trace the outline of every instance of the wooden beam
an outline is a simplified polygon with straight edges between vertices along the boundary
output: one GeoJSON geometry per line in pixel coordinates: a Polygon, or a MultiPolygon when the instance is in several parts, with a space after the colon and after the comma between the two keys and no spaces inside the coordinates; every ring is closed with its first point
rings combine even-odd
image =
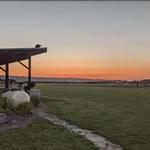
{"type": "Polygon", "coordinates": [[[29,67],[25,65],[25,64],[20,61],[18,61],[19,63],[27,69],[29,70],[29,67]]]}
{"type": "Polygon", "coordinates": [[[5,72],[6,72],[6,70],[0,66],[0,69],[5,72]]]}

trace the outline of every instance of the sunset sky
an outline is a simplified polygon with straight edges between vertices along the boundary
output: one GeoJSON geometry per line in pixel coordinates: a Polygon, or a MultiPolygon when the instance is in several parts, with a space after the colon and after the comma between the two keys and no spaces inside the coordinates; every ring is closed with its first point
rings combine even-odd
{"type": "MultiPolygon", "coordinates": [[[[124,1],[120,2],[114,1],[93,1],[74,1],[70,2],[66,1],[49,1],[42,2],[39,1],[35,2],[31,1],[21,2],[4,2],[0,1],[0,17],[1,21],[0,28],[0,48],[17,47],[34,47],[34,45],[38,43],[45,47],[48,47],[48,53],[33,57],[32,72],[32,76],[61,77],[71,77],[105,79],[137,79],[150,78],[150,2],[134,1],[124,1]]],[[[27,71],[18,63],[10,65],[10,71],[11,75],[27,75],[27,71]]],[[[1,70],[0,74],[4,74],[1,70]]]]}

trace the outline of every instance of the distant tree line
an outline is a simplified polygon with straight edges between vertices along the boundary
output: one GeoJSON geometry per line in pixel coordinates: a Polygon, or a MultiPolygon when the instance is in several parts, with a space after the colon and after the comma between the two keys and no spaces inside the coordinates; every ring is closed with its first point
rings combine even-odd
{"type": "MultiPolygon", "coordinates": [[[[81,81],[36,81],[38,82],[34,81],[34,82],[39,83],[81,83],[96,84],[150,84],[150,79],[144,79],[142,80],[130,80],[132,81],[124,80],[95,80],[83,81],[85,80],[81,81]]],[[[15,80],[17,79],[10,78],[10,83],[14,82],[15,83],[24,83],[27,81],[21,81],[23,82],[19,81],[15,80]]],[[[5,78],[4,77],[0,77],[0,81],[4,81],[5,78]]]]}

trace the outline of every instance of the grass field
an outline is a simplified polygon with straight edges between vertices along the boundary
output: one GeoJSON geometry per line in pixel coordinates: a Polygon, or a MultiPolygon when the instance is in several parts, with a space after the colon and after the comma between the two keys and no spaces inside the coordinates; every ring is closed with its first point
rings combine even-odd
{"type": "Polygon", "coordinates": [[[61,85],[39,84],[38,87],[42,90],[42,95],[52,97],[48,99],[44,97],[43,101],[48,105],[49,110],[48,111],[79,126],[79,127],[89,129],[94,131],[106,137],[112,141],[123,146],[124,149],[129,150],[150,150],[150,88],[115,88],[99,87],[94,85],[88,86],[90,85],[61,85]]]}
{"type": "Polygon", "coordinates": [[[38,119],[39,120],[35,120],[29,127],[22,129],[11,129],[0,133],[0,150],[96,150],[96,148],[90,143],[86,140],[76,135],[72,134],[64,129],[60,127],[49,124],[48,122],[44,120],[38,119]]]}

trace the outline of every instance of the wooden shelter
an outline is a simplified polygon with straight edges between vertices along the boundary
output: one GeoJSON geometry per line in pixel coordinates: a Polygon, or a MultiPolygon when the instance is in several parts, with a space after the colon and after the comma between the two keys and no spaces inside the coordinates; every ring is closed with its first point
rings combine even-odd
{"type": "Polygon", "coordinates": [[[9,87],[9,64],[12,63],[18,62],[19,63],[28,70],[28,86],[30,90],[31,88],[31,60],[32,56],[47,52],[47,48],[45,47],[39,47],[37,48],[8,48],[0,49],[0,69],[5,72],[5,88],[8,89],[9,87]],[[22,62],[20,62],[24,60],[28,60],[28,65],[26,65],[22,62]],[[4,66],[4,67],[1,66],[5,65],[4,66]]]}

